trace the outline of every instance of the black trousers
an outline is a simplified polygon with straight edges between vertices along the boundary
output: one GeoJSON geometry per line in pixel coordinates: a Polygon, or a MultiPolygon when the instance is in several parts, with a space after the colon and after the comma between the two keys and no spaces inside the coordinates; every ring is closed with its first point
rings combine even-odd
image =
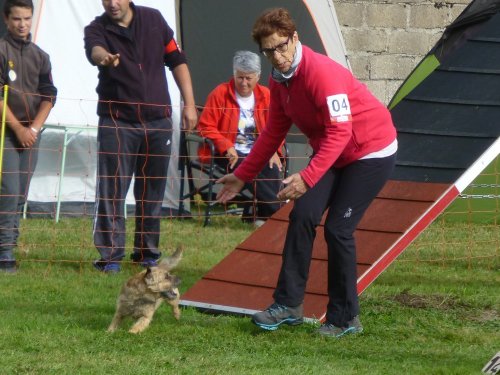
{"type": "Polygon", "coordinates": [[[326,317],[327,321],[338,326],[345,326],[347,322],[360,313],[357,290],[356,248],[353,234],[359,222],[370,204],[387,181],[394,167],[396,155],[384,158],[359,160],[341,169],[331,168],[317,184],[296,200],[289,216],[290,220],[285,242],[281,269],[274,297],[276,302],[290,306],[297,306],[303,302],[311,261],[313,244],[316,234],[316,230],[326,209],[329,209],[324,226],[325,238],[328,249],[328,292],[329,298],[326,317]]]}
{"type": "Polygon", "coordinates": [[[172,119],[166,118],[144,123],[131,123],[104,117],[99,119],[98,138],[98,161],[96,195],[96,212],[94,226],[94,243],[103,260],[121,260],[125,255],[126,230],[124,213],[126,196],[133,176],[135,177],[134,188],[134,195],[136,206],[135,215],[134,252],[139,252],[142,256],[138,259],[159,258],[161,254],[158,248],[159,241],[161,209],[166,187],[168,167],[171,150],[172,134],[172,119]]]}
{"type": "MultiPolygon", "coordinates": [[[[256,201],[251,203],[245,209],[246,212],[252,212],[252,216],[256,219],[266,219],[274,214],[281,206],[281,202],[278,200],[277,195],[281,186],[281,172],[274,164],[271,169],[267,163],[252,183],[247,183],[244,188],[248,189],[253,195],[256,201]]],[[[246,155],[238,153],[239,158],[235,166],[231,171],[229,168],[229,160],[224,156],[218,155],[214,161],[228,173],[230,173],[242,163],[246,155]]]]}

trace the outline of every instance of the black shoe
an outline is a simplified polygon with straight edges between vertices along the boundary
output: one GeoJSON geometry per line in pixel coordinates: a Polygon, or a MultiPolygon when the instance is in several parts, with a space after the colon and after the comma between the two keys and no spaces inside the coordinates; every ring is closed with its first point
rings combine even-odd
{"type": "Polygon", "coordinates": [[[9,259],[5,260],[0,260],[0,272],[9,273],[15,273],[17,272],[16,261],[12,259],[9,259]]]}
{"type": "Polygon", "coordinates": [[[287,306],[276,303],[273,304],[263,311],[253,315],[252,322],[261,328],[267,330],[276,330],[281,324],[296,325],[303,323],[303,305],[292,307],[287,306]]]}

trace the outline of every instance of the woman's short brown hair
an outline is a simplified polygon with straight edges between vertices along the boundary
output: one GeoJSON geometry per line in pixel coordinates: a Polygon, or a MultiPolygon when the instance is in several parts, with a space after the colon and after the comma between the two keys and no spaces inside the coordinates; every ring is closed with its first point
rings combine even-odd
{"type": "Polygon", "coordinates": [[[267,37],[275,33],[281,36],[293,36],[296,30],[296,26],[294,21],[286,8],[274,8],[273,9],[269,9],[263,12],[255,22],[252,32],[252,39],[260,46],[261,38],[267,37]]]}

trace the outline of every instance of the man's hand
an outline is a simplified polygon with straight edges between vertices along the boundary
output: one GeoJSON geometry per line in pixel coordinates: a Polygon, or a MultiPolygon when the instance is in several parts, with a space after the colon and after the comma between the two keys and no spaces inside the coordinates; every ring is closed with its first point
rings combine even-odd
{"type": "Polygon", "coordinates": [[[241,191],[244,186],[244,182],[231,173],[231,174],[226,175],[216,181],[216,182],[224,185],[219,191],[216,198],[217,202],[222,203],[226,203],[232,199],[241,191]]]}
{"type": "Polygon", "coordinates": [[[283,201],[290,199],[294,200],[306,193],[309,188],[306,184],[298,172],[290,176],[281,182],[287,186],[278,192],[278,198],[283,201]]]}
{"type": "Polygon", "coordinates": [[[116,67],[119,65],[120,61],[120,54],[115,54],[107,53],[101,60],[99,63],[99,65],[109,67],[109,66],[116,67]]]}
{"type": "Polygon", "coordinates": [[[182,125],[183,129],[189,132],[192,132],[195,128],[197,124],[198,120],[198,112],[195,106],[193,105],[185,105],[183,109],[182,116],[182,125]]]}
{"type": "Polygon", "coordinates": [[[91,53],[91,58],[93,62],[97,65],[107,67],[114,67],[118,66],[120,57],[120,53],[114,54],[110,53],[104,48],[100,46],[93,46],[91,53]]]}

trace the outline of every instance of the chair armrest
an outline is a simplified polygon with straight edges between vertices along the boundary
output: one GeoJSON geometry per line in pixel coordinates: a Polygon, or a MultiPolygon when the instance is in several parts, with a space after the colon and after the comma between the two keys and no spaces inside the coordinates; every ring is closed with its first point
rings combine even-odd
{"type": "Polygon", "coordinates": [[[208,138],[203,137],[197,134],[191,133],[185,135],[185,140],[188,142],[195,142],[200,144],[204,144],[208,145],[210,152],[212,159],[215,155],[215,146],[213,142],[213,141],[208,138]]]}

